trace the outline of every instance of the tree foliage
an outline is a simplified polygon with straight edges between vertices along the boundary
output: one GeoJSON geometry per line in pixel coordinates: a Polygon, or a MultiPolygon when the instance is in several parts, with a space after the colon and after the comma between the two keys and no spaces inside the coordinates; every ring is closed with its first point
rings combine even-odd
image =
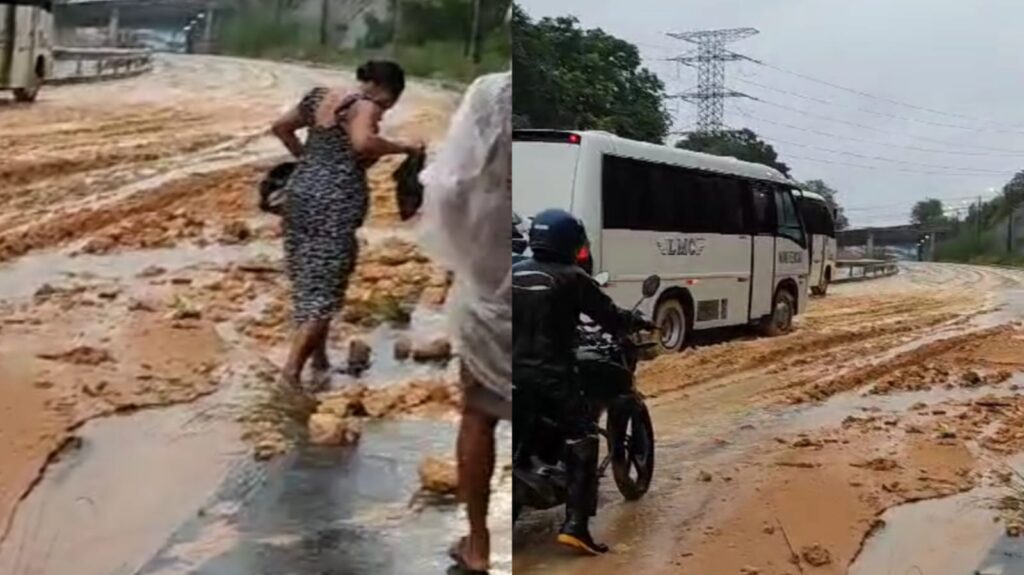
{"type": "Polygon", "coordinates": [[[911,223],[916,226],[921,227],[928,227],[941,225],[947,222],[942,201],[934,198],[929,198],[915,203],[911,213],[911,223]]]}
{"type": "Polygon", "coordinates": [[[802,184],[803,188],[822,196],[825,198],[830,208],[834,214],[834,224],[837,231],[843,230],[849,227],[849,222],[844,212],[843,208],[839,205],[837,197],[838,191],[830,187],[823,180],[810,180],[802,184]]]}
{"type": "MultiPolygon", "coordinates": [[[[400,43],[413,45],[442,40],[465,41],[471,36],[473,15],[473,0],[402,0],[401,11],[400,43]]],[[[504,30],[504,22],[511,0],[482,0],[481,5],[481,36],[504,30]]]]}
{"type": "Polygon", "coordinates": [[[690,133],[685,139],[678,141],[675,147],[722,156],[729,156],[742,160],[767,165],[776,169],[786,175],[789,175],[789,167],[778,159],[778,154],[771,145],[763,141],[751,129],[741,129],[715,132],[711,133],[690,133]]]}
{"type": "Polygon", "coordinates": [[[575,17],[544,18],[534,23],[519,6],[515,6],[513,20],[513,104],[516,127],[588,130],[604,130],[626,138],[662,143],[667,135],[670,119],[663,103],[664,86],[656,75],[643,67],[638,49],[634,45],[597,29],[583,30],[575,17]]]}

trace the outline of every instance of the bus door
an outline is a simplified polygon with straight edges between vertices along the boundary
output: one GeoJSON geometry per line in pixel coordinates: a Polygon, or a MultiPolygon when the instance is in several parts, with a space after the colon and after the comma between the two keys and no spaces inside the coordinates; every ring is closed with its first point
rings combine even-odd
{"type": "Polygon", "coordinates": [[[749,320],[757,320],[771,312],[774,286],[777,220],[774,194],[770,187],[759,182],[751,183],[752,211],[752,240],[751,277],[749,315],[749,320]]]}
{"type": "Polygon", "coordinates": [[[15,12],[17,8],[15,5],[5,4],[0,3],[0,87],[4,87],[8,86],[10,82],[11,64],[13,59],[14,43],[14,36],[15,12]]]}
{"type": "Polygon", "coordinates": [[[809,244],[810,264],[809,284],[815,286],[819,285],[821,279],[824,271],[825,251],[827,242],[825,237],[807,233],[807,240],[809,244]]]}
{"type": "Polygon", "coordinates": [[[776,282],[786,278],[793,278],[797,283],[798,309],[803,310],[808,289],[807,278],[809,267],[808,240],[791,191],[778,186],[774,191],[778,226],[775,247],[775,260],[776,264],[775,277],[776,282]]]}
{"type": "Polygon", "coordinates": [[[9,87],[23,87],[33,72],[33,60],[35,36],[33,32],[34,28],[34,19],[38,10],[31,6],[14,4],[6,6],[10,12],[6,16],[7,27],[5,34],[8,45],[6,49],[8,60],[4,69],[7,73],[4,80],[9,87]]]}

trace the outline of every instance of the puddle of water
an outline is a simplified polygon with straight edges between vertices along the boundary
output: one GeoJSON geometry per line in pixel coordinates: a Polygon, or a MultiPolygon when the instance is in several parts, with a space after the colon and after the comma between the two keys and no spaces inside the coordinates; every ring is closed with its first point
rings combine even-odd
{"type": "MultiPolygon", "coordinates": [[[[410,323],[406,326],[398,327],[385,323],[366,334],[355,335],[369,346],[372,351],[370,366],[357,376],[345,373],[348,340],[329,340],[328,354],[335,370],[331,377],[330,389],[338,389],[357,384],[363,384],[369,387],[381,387],[417,379],[432,379],[443,377],[456,378],[450,371],[456,367],[456,362],[436,363],[419,363],[410,359],[400,360],[394,357],[394,344],[403,337],[415,341],[426,341],[446,334],[446,317],[442,310],[426,307],[418,307],[413,310],[410,323]]],[[[289,350],[287,341],[273,349],[267,356],[278,367],[284,366],[289,350]]],[[[231,341],[238,338],[234,335],[230,335],[231,341]]]]}
{"type": "MultiPolygon", "coordinates": [[[[849,575],[903,575],[909,573],[929,575],[1011,575],[1024,573],[1024,551],[1021,547],[1020,540],[1006,537],[1004,523],[996,521],[997,512],[990,508],[991,503],[1007,493],[1004,487],[982,486],[968,492],[948,497],[909,504],[890,509],[881,516],[887,525],[869,539],[849,570],[849,575]]],[[[1024,465],[1024,457],[1018,456],[1007,463],[1018,470],[1024,465]]]]}
{"type": "MultiPolygon", "coordinates": [[[[903,575],[920,573],[926,575],[961,575],[977,573],[988,560],[994,546],[1001,536],[1004,527],[993,520],[994,514],[979,503],[981,498],[993,495],[985,490],[977,490],[949,497],[901,506],[889,510],[881,516],[887,525],[867,541],[860,555],[848,571],[849,575],[903,575]]],[[[994,575],[1000,573],[1022,573],[1024,563],[1018,562],[1016,568],[1005,571],[981,571],[994,575]]]]}
{"type": "Polygon", "coordinates": [[[956,387],[948,390],[940,386],[927,391],[917,391],[893,393],[884,395],[863,394],[857,391],[838,394],[821,404],[793,409],[771,410],[765,412],[764,417],[785,419],[789,432],[804,432],[839,425],[847,416],[886,415],[905,415],[912,406],[918,403],[924,403],[930,406],[946,402],[963,402],[980,399],[991,394],[1010,393],[1009,386],[1013,385],[1024,386],[1024,374],[1018,373],[1002,384],[968,388],[956,387]]]}
{"type": "Polygon", "coordinates": [[[237,442],[239,432],[230,421],[197,419],[197,409],[210,404],[211,398],[192,404],[90,421],[78,431],[82,447],[70,451],[47,469],[42,481],[18,507],[10,533],[0,548],[0,572],[11,575],[41,575],[74,573],[78,575],[116,575],[133,573],[165,540],[167,535],[183,522],[211,495],[246,449],[237,442]]]}
{"type": "Polygon", "coordinates": [[[49,252],[25,256],[11,263],[0,265],[0,299],[18,299],[30,296],[44,284],[48,283],[56,285],[67,280],[67,275],[88,273],[106,279],[123,280],[130,279],[143,270],[157,262],[168,271],[175,271],[202,264],[225,265],[263,255],[277,256],[281,249],[275,244],[259,242],[242,245],[183,246],[172,248],[132,251],[103,255],[84,254],[73,256],[65,252],[49,252]]]}
{"type": "MultiPolygon", "coordinates": [[[[238,245],[210,245],[202,247],[184,244],[175,247],[127,251],[108,254],[73,254],[68,250],[39,252],[24,256],[12,262],[0,264],[0,301],[29,297],[45,283],[57,285],[73,274],[89,274],[107,279],[120,280],[130,279],[143,270],[157,263],[168,271],[177,271],[199,265],[227,265],[259,257],[267,257],[276,260],[281,258],[282,248],[280,241],[259,241],[238,245]]],[[[358,234],[371,245],[393,238],[415,241],[414,230],[398,228],[363,228],[358,234]]]]}
{"type": "Polygon", "coordinates": [[[419,307],[413,311],[410,324],[404,328],[397,328],[387,325],[380,326],[362,338],[373,350],[372,362],[368,370],[357,378],[344,375],[335,376],[332,380],[332,387],[341,387],[358,382],[373,386],[379,386],[412,379],[436,377],[443,375],[449,367],[434,363],[418,363],[411,360],[397,360],[393,352],[396,341],[403,337],[413,340],[432,338],[445,334],[446,316],[438,310],[419,307]]]}
{"type": "MultiPolygon", "coordinates": [[[[451,453],[454,443],[454,426],[437,422],[397,422],[371,425],[356,449],[306,447],[269,468],[262,483],[249,494],[214,501],[210,506],[227,511],[205,514],[186,523],[138,575],[223,575],[336,573],[350,575],[388,574],[399,575],[444,572],[448,562],[444,552],[449,541],[465,529],[462,514],[453,507],[428,508],[419,514],[406,509],[418,484],[417,466],[425,453],[451,453]]],[[[496,574],[511,573],[511,495],[507,481],[492,497],[491,520],[496,574]]],[[[512,428],[506,425],[499,429],[500,461],[507,460],[512,428]]]]}
{"type": "MultiPolygon", "coordinates": [[[[445,551],[452,538],[465,530],[464,514],[452,504],[413,513],[408,506],[419,484],[418,465],[426,453],[449,454],[454,451],[455,427],[451,422],[419,421],[369,423],[357,448],[298,447],[297,452],[266,464],[253,461],[232,417],[248,392],[240,377],[220,392],[195,403],[91,421],[78,431],[83,444],[50,466],[39,484],[17,510],[11,532],[0,548],[0,573],[15,575],[220,575],[340,573],[356,575],[390,573],[397,575],[443,572],[447,565],[445,551]]],[[[495,488],[491,508],[496,574],[511,574],[511,487],[507,480],[495,488]]],[[[499,427],[499,463],[510,459],[511,425],[499,427]]]]}

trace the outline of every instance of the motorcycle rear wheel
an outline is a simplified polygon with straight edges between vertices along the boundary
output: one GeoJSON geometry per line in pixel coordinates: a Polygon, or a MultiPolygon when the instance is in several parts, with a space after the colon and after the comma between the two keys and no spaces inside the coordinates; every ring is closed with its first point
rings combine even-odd
{"type": "Polygon", "coordinates": [[[608,432],[609,450],[614,479],[619,490],[626,500],[632,501],[641,498],[649,489],[653,476],[655,460],[653,424],[646,406],[641,398],[634,395],[619,400],[608,408],[608,432]]]}

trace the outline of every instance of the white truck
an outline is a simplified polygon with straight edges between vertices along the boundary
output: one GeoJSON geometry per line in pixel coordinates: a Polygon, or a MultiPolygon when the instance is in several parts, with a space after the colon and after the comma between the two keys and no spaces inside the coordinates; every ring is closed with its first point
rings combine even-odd
{"type": "Polygon", "coordinates": [[[52,0],[0,0],[0,90],[11,90],[18,102],[30,102],[35,100],[42,85],[53,69],[52,43],[53,39],[53,11],[52,0]]]}

